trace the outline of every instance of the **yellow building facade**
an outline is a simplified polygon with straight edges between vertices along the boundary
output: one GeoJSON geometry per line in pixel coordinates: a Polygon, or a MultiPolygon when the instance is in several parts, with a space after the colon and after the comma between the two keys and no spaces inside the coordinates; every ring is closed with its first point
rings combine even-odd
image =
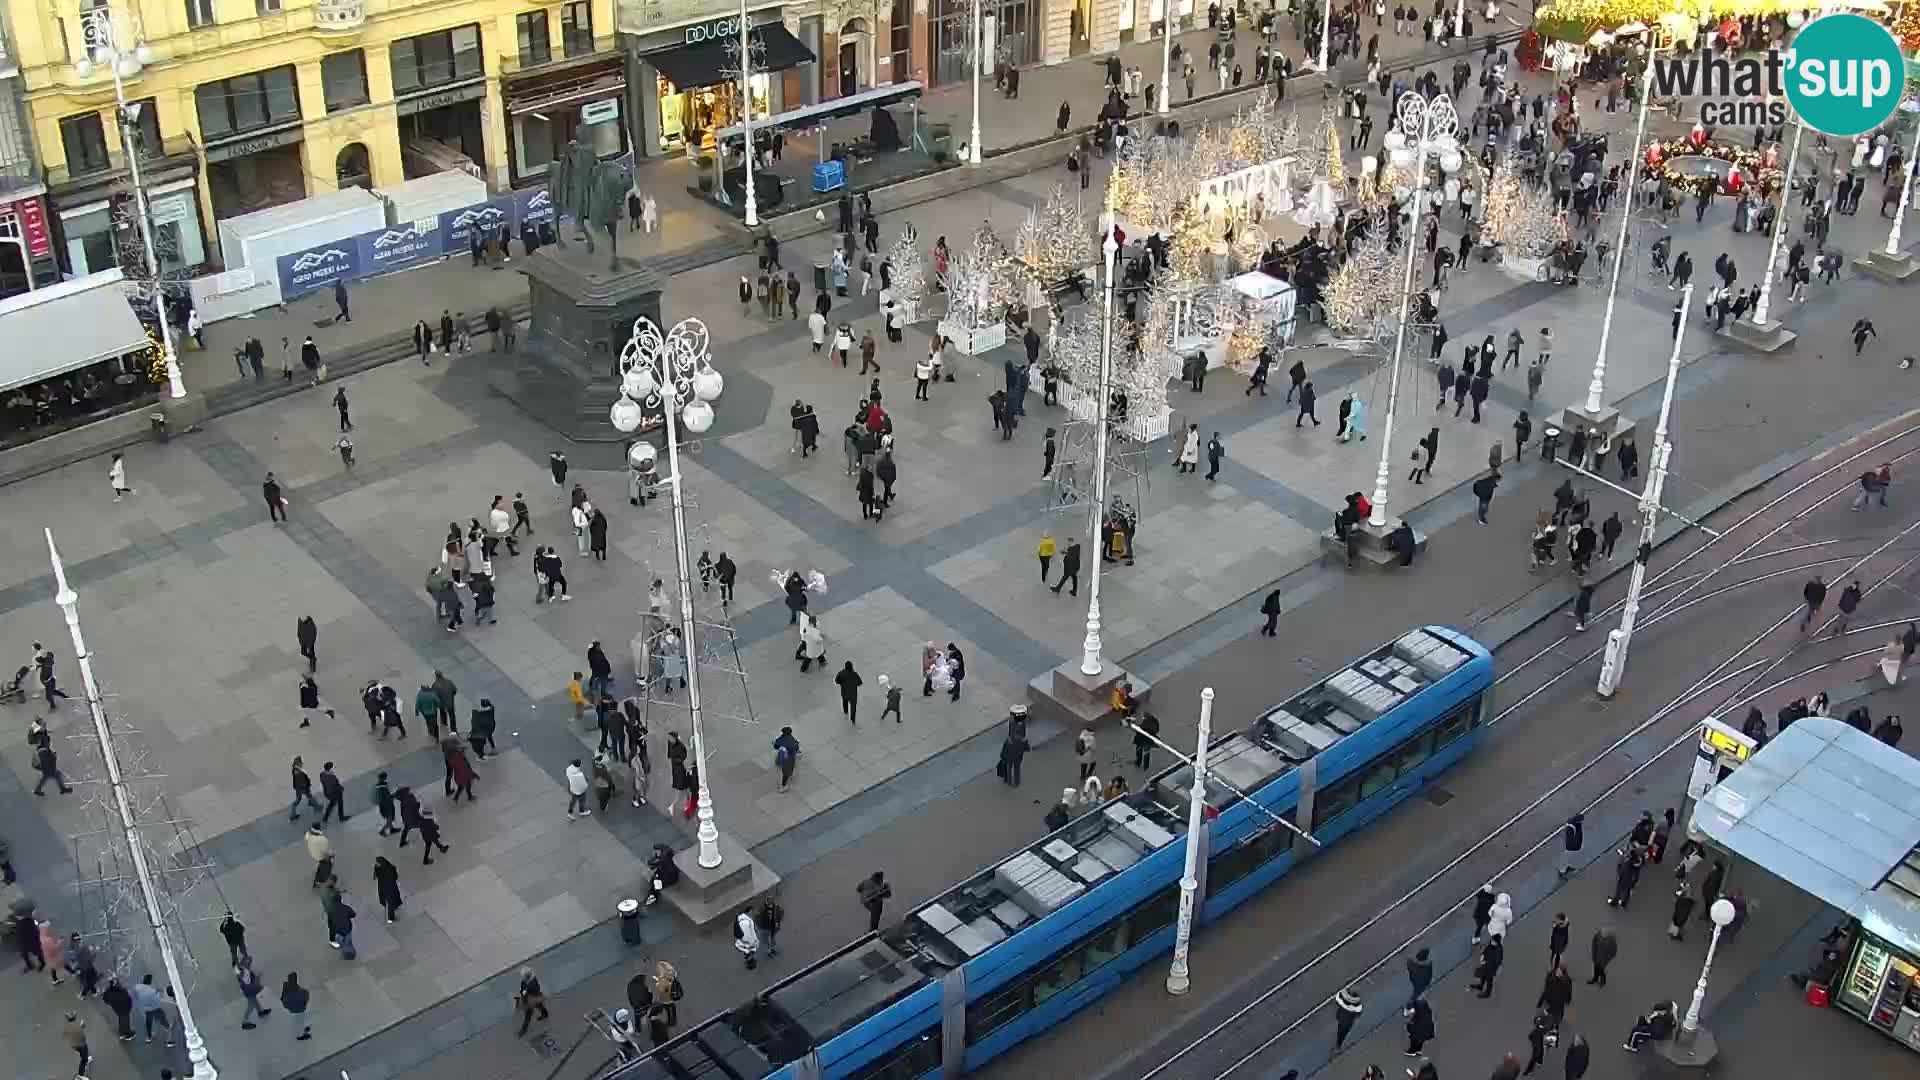
{"type": "Polygon", "coordinates": [[[461,170],[483,179],[491,192],[537,182],[559,146],[576,137],[606,157],[626,150],[625,79],[611,0],[52,0],[4,0],[65,269],[76,275],[112,266],[112,208],[129,190],[111,63],[103,63],[82,10],[110,7],[125,99],[140,105],[132,120],[162,257],[183,271],[217,264],[215,221],[353,185],[379,189],[434,172],[461,170]]]}

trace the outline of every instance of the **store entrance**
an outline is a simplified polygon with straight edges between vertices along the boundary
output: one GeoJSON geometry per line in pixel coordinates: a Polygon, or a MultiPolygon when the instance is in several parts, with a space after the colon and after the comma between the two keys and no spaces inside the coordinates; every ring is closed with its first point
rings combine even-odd
{"type": "MultiPolygon", "coordinates": [[[[659,148],[664,151],[687,149],[705,152],[713,150],[713,132],[738,122],[740,113],[737,83],[728,82],[682,91],[663,76],[658,76],[658,99],[660,107],[659,148]]],[[[755,74],[751,79],[754,116],[768,116],[770,80],[768,74],[755,74]]]]}
{"type": "Polygon", "coordinates": [[[1075,0],[1070,19],[1070,32],[1069,55],[1075,57],[1084,55],[1090,52],[1090,36],[1089,31],[1092,15],[1092,0],[1075,0]]]}
{"type": "Polygon", "coordinates": [[[300,200],[307,196],[301,144],[297,143],[208,163],[206,174],[211,203],[217,218],[228,218],[300,200]]]}
{"type": "Polygon", "coordinates": [[[483,172],[486,164],[480,100],[455,103],[398,117],[405,179],[411,179],[452,170],[483,172]]]}

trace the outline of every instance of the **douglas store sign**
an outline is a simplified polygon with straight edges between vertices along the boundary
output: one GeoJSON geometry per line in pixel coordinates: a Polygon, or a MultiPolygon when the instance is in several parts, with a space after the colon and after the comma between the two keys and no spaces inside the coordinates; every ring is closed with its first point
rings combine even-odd
{"type": "Polygon", "coordinates": [[[739,34],[739,16],[725,16],[701,23],[697,23],[684,28],[684,43],[690,46],[729,39],[739,34]]]}

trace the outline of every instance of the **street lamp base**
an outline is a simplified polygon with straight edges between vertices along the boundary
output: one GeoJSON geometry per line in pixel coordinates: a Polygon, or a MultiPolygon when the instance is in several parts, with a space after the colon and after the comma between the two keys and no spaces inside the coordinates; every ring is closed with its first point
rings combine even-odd
{"type": "Polygon", "coordinates": [[[1875,249],[1863,258],[1853,260],[1854,267],[1860,272],[1890,283],[1904,283],[1920,272],[1920,260],[1903,252],[1897,255],[1889,255],[1882,249],[1875,249]]]}
{"type": "Polygon", "coordinates": [[[1634,436],[1636,425],[1632,418],[1625,416],[1617,409],[1605,404],[1597,411],[1590,411],[1583,400],[1567,407],[1549,420],[1549,425],[1561,433],[1559,441],[1561,455],[1565,454],[1575,431],[1584,428],[1588,434],[1589,454],[1598,446],[1612,448],[1619,440],[1634,436]]]}
{"type": "Polygon", "coordinates": [[[1708,1028],[1703,1025],[1690,1034],[1684,1031],[1677,1031],[1673,1039],[1654,1043],[1644,1048],[1643,1052],[1650,1051],[1674,1069],[1706,1071],[1711,1068],[1718,1054],[1717,1040],[1708,1028]]]}
{"type": "MultiPolygon", "coordinates": [[[[1387,548],[1387,540],[1390,534],[1400,526],[1401,520],[1393,517],[1383,526],[1375,526],[1369,521],[1362,521],[1356,526],[1359,536],[1353,562],[1355,568],[1389,569],[1397,568],[1400,556],[1387,548]]],[[[1346,561],[1347,544],[1336,538],[1331,525],[1321,533],[1321,543],[1323,558],[1346,561]]],[[[1414,533],[1416,560],[1428,545],[1428,535],[1416,529],[1414,533]]]]}
{"type": "Polygon", "coordinates": [[[1191,987],[1191,980],[1186,972],[1170,973],[1165,982],[1165,989],[1171,996],[1183,996],[1189,992],[1191,987]]]}
{"type": "Polygon", "coordinates": [[[1772,353],[1792,344],[1797,338],[1797,334],[1785,328],[1783,324],[1777,321],[1762,323],[1742,319],[1731,323],[1721,333],[1746,348],[1759,352],[1772,353]]]}
{"type": "Polygon", "coordinates": [[[674,860],[683,880],[663,893],[666,900],[696,926],[728,918],[778,885],[781,879],[777,873],[750,855],[745,848],[722,832],[717,839],[722,858],[719,866],[707,869],[698,863],[698,845],[677,852],[674,860]]]}
{"type": "Polygon", "coordinates": [[[168,428],[173,435],[182,433],[207,418],[209,411],[205,395],[189,392],[185,396],[176,398],[163,395],[159,400],[158,407],[166,416],[168,428]]]}
{"type": "Polygon", "coordinates": [[[1143,711],[1151,700],[1152,684],[1140,675],[1124,671],[1110,659],[1104,661],[1100,675],[1088,676],[1081,671],[1081,658],[1076,656],[1031,679],[1028,685],[1027,701],[1034,710],[1036,720],[1042,713],[1076,732],[1083,726],[1097,724],[1112,716],[1111,695],[1113,688],[1123,681],[1131,683],[1135,701],[1143,711]]]}

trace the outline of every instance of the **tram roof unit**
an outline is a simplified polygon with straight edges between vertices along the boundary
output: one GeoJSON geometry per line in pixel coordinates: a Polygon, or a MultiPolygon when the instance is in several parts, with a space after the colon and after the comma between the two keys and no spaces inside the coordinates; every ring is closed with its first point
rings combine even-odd
{"type": "MultiPolygon", "coordinates": [[[[1020,850],[922,906],[887,934],[898,954],[909,958],[931,977],[961,965],[1063,907],[1153,853],[1184,838],[1193,771],[1181,763],[1158,774],[1139,790],[1086,811],[1058,832],[1020,850]]],[[[1258,717],[1245,733],[1231,732],[1214,740],[1207,751],[1208,774],[1226,783],[1209,791],[1211,804],[1222,809],[1259,790],[1475,659],[1445,628],[1423,627],[1406,633],[1258,717]]]]}

